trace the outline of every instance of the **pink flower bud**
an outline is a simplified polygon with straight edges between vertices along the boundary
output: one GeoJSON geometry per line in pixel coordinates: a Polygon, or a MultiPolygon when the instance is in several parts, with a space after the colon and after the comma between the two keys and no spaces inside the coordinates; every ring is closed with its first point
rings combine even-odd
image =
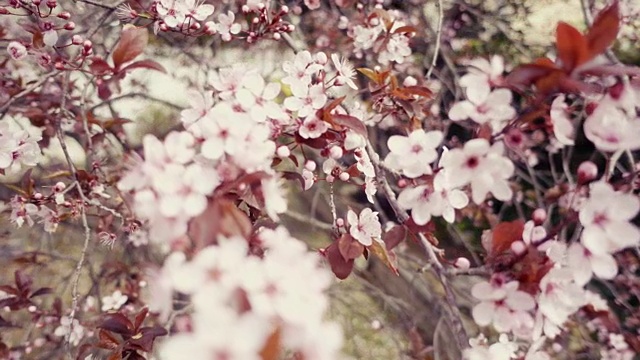
{"type": "Polygon", "coordinates": [[[258,24],[260,21],[260,19],[256,17],[254,17],[252,21],[253,24],[258,24]]]}
{"type": "Polygon", "coordinates": [[[338,146],[334,146],[330,148],[329,153],[330,157],[334,159],[338,159],[342,157],[343,155],[343,151],[341,147],[338,146]]]}
{"type": "Polygon", "coordinates": [[[305,168],[309,171],[315,171],[317,165],[314,161],[310,160],[308,160],[305,164],[305,168]]]}
{"type": "Polygon", "coordinates": [[[335,177],[333,175],[329,175],[326,177],[326,181],[330,183],[333,183],[335,181],[335,177]]]}
{"type": "Polygon", "coordinates": [[[274,40],[280,40],[281,38],[281,34],[279,33],[275,33],[273,36],[274,40]]]}
{"type": "Polygon", "coordinates": [[[73,22],[69,22],[64,25],[64,29],[70,31],[75,29],[75,23],[73,22]]]}
{"type": "Polygon", "coordinates": [[[79,45],[83,43],[83,38],[79,35],[73,35],[72,40],[72,44],[77,45],[79,45]]]}
{"type": "Polygon", "coordinates": [[[281,8],[281,12],[284,12],[282,13],[287,14],[289,11],[289,7],[285,5],[284,4],[281,8]]]}
{"type": "Polygon", "coordinates": [[[541,225],[546,220],[547,216],[546,210],[541,208],[537,208],[533,213],[532,216],[533,220],[536,225],[541,225]]]}
{"type": "Polygon", "coordinates": [[[241,9],[244,14],[249,13],[250,9],[248,5],[244,4],[246,5],[243,5],[241,9]]]}
{"type": "Polygon", "coordinates": [[[328,59],[326,54],[324,52],[320,52],[316,54],[316,60],[318,63],[323,65],[327,63],[328,59]]]}
{"type": "Polygon", "coordinates": [[[526,249],[526,245],[524,242],[520,241],[516,241],[511,244],[511,249],[515,254],[519,255],[523,253],[526,249]]]}
{"type": "Polygon", "coordinates": [[[278,147],[278,148],[276,152],[277,156],[281,158],[285,158],[289,156],[291,153],[290,154],[290,149],[286,146],[285,145],[278,147]]]}
{"type": "Polygon", "coordinates": [[[293,32],[295,30],[295,26],[291,24],[289,24],[287,29],[289,32],[293,32]]]}
{"type": "Polygon", "coordinates": [[[578,183],[583,184],[587,183],[597,178],[598,174],[598,169],[597,165],[590,161],[585,161],[579,165],[578,170],[578,183]]]}
{"type": "Polygon", "coordinates": [[[0,8],[0,15],[6,15],[10,13],[9,10],[5,9],[7,8],[1,7],[0,8]]]}
{"type": "Polygon", "coordinates": [[[57,16],[58,18],[66,20],[70,19],[71,15],[69,12],[65,11],[60,13],[57,16]]]}
{"type": "Polygon", "coordinates": [[[56,62],[54,65],[55,69],[60,70],[64,70],[65,68],[64,63],[60,62],[56,62]]]}
{"type": "Polygon", "coordinates": [[[83,47],[85,51],[89,51],[88,50],[92,49],[92,42],[89,40],[85,40],[83,43],[83,47]]]}
{"type": "Polygon", "coordinates": [[[211,21],[204,23],[204,32],[208,35],[212,35],[216,33],[217,32],[215,23],[211,21]]]}
{"type": "Polygon", "coordinates": [[[38,192],[38,193],[33,194],[33,198],[36,200],[40,200],[44,197],[43,196],[42,194],[38,192]]]}
{"type": "Polygon", "coordinates": [[[339,175],[339,179],[343,181],[348,181],[350,177],[349,173],[345,172],[343,172],[339,175]]]}
{"type": "Polygon", "coordinates": [[[57,7],[57,1],[55,0],[47,0],[46,2],[46,6],[52,9],[56,7],[57,7]]]}
{"type": "Polygon", "coordinates": [[[36,6],[39,6],[41,4],[41,0],[32,0],[32,4],[36,6]]]}
{"type": "Polygon", "coordinates": [[[55,192],[63,192],[66,187],[66,185],[62,182],[58,182],[54,185],[53,190],[55,192]]]}
{"type": "Polygon", "coordinates": [[[461,257],[460,257],[455,260],[454,265],[457,268],[463,270],[468,270],[470,267],[470,262],[467,258],[461,257]]]}
{"type": "Polygon", "coordinates": [[[7,49],[8,52],[12,59],[16,60],[20,60],[24,59],[27,55],[27,48],[19,42],[13,41],[8,44],[7,49]]]}
{"type": "Polygon", "coordinates": [[[405,179],[399,179],[397,183],[397,186],[402,189],[403,188],[404,188],[410,183],[405,179]]]}
{"type": "Polygon", "coordinates": [[[336,225],[339,227],[343,227],[345,223],[344,220],[345,219],[339,218],[336,221],[336,225]]]}

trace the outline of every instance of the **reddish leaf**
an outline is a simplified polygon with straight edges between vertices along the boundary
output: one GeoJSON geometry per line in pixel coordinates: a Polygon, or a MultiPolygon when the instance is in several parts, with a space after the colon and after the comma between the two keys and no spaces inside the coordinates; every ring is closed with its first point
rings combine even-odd
{"type": "Polygon", "coordinates": [[[492,232],[491,255],[496,255],[510,249],[512,243],[522,239],[522,233],[524,229],[524,224],[522,220],[516,220],[511,222],[501,222],[494,227],[492,232]]]}
{"type": "Polygon", "coordinates": [[[405,240],[406,236],[406,228],[401,225],[396,225],[393,227],[383,235],[383,240],[385,244],[387,250],[391,250],[401,243],[401,242],[405,240]]]}
{"type": "Polygon", "coordinates": [[[589,51],[587,41],[583,35],[574,27],[564,22],[560,22],[557,27],[556,32],[556,45],[558,58],[562,61],[562,65],[565,71],[570,72],[585,62],[589,60],[589,51]]]}
{"type": "Polygon", "coordinates": [[[301,174],[297,173],[298,172],[286,171],[282,171],[281,173],[284,178],[290,180],[298,181],[300,183],[301,189],[304,189],[305,185],[305,181],[301,174]]]}
{"type": "Polygon", "coordinates": [[[395,34],[401,34],[405,33],[409,34],[413,33],[417,33],[417,29],[413,26],[408,25],[404,26],[399,27],[392,32],[395,34]]]}
{"type": "Polygon", "coordinates": [[[90,67],[91,72],[95,75],[101,75],[112,72],[113,70],[111,66],[103,59],[99,57],[95,57],[90,60],[92,61],[89,67],[90,67]]]}
{"type": "Polygon", "coordinates": [[[280,358],[281,348],[282,347],[281,342],[281,333],[279,328],[274,331],[271,334],[267,339],[261,351],[260,352],[260,356],[262,360],[277,360],[280,358]]]}
{"type": "Polygon", "coordinates": [[[34,292],[28,297],[31,298],[48,294],[53,293],[53,289],[52,288],[44,287],[45,288],[40,288],[34,292]]]}
{"type": "Polygon", "coordinates": [[[105,320],[97,327],[103,329],[116,333],[127,336],[131,336],[134,329],[132,324],[127,317],[120,313],[111,313],[105,315],[105,320]]]}
{"type": "Polygon", "coordinates": [[[119,351],[113,353],[106,359],[109,360],[122,360],[122,353],[119,351]]]}
{"type": "Polygon", "coordinates": [[[362,136],[367,137],[367,131],[366,127],[362,121],[355,117],[347,115],[337,114],[332,114],[333,122],[338,125],[345,127],[352,130],[362,136]]]}
{"type": "Polygon", "coordinates": [[[150,310],[146,307],[144,307],[136,316],[134,322],[134,327],[135,329],[139,329],[143,322],[146,318],[149,311],[150,310]]]}
{"type": "Polygon", "coordinates": [[[362,255],[364,250],[364,246],[350,235],[348,234],[343,234],[337,241],[339,251],[345,261],[347,261],[355,259],[362,255]]]}
{"type": "Polygon", "coordinates": [[[104,349],[113,350],[119,347],[119,341],[107,331],[100,329],[98,331],[99,342],[97,346],[104,349]]]}
{"type": "Polygon", "coordinates": [[[335,242],[330,245],[324,250],[324,254],[328,261],[332,271],[336,276],[337,278],[342,280],[347,278],[352,271],[353,270],[354,262],[353,260],[346,261],[340,253],[337,242],[335,242]]]}
{"type": "Polygon", "coordinates": [[[620,28],[620,15],[619,4],[617,0],[615,0],[612,4],[599,13],[595,19],[593,24],[585,36],[591,56],[594,57],[604,52],[616,39],[620,28]]]}
{"type": "Polygon", "coordinates": [[[248,238],[251,233],[252,229],[251,221],[244,212],[237,208],[234,203],[226,199],[218,199],[210,201],[206,210],[201,214],[190,222],[188,234],[198,249],[217,243],[218,236],[222,235],[228,237],[237,235],[248,238]]]}
{"type": "Polygon", "coordinates": [[[139,68],[154,70],[164,73],[166,73],[166,71],[164,67],[160,64],[155,61],[147,59],[148,60],[142,60],[132,63],[121,69],[124,72],[139,68]]]}
{"type": "Polygon", "coordinates": [[[396,258],[395,254],[391,251],[387,251],[385,247],[383,242],[374,240],[372,245],[368,246],[369,251],[379,258],[379,259],[397,275],[399,274],[396,264],[396,258]]]}
{"type": "Polygon", "coordinates": [[[121,37],[112,54],[115,69],[119,69],[123,64],[133,60],[142,53],[148,42],[148,33],[146,28],[139,28],[134,26],[130,26],[124,28],[121,34],[121,37]]]}
{"type": "Polygon", "coordinates": [[[433,94],[433,92],[429,89],[425,87],[421,86],[409,86],[402,88],[403,92],[413,95],[423,96],[424,97],[431,98],[433,94]]]}

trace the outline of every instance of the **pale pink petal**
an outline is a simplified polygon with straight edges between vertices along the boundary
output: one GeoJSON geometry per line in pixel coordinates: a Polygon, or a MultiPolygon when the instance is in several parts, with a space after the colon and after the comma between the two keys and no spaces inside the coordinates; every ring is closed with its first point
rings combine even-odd
{"type": "Polygon", "coordinates": [[[614,257],[608,254],[602,254],[604,255],[593,256],[591,259],[591,266],[595,275],[603,279],[613,279],[617,275],[618,271],[618,265],[614,257]]]}
{"type": "Polygon", "coordinates": [[[487,326],[491,324],[495,313],[495,305],[491,302],[481,302],[474,307],[472,311],[472,316],[476,323],[480,326],[487,326]]]}
{"type": "Polygon", "coordinates": [[[454,104],[452,108],[449,111],[448,115],[450,120],[454,121],[467,120],[474,111],[475,107],[471,102],[467,101],[462,101],[454,104]]]}

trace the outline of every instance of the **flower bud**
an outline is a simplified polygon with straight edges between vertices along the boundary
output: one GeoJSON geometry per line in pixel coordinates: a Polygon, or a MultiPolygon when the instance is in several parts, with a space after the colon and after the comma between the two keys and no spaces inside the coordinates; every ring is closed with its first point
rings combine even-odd
{"type": "Polygon", "coordinates": [[[339,179],[343,181],[348,181],[350,177],[349,173],[345,172],[343,172],[339,175],[339,179]]]}
{"type": "Polygon", "coordinates": [[[291,155],[290,150],[286,145],[283,145],[279,147],[278,148],[276,151],[277,156],[281,158],[285,158],[291,155]]]}
{"type": "Polygon", "coordinates": [[[467,258],[461,257],[460,257],[455,260],[454,265],[457,268],[463,270],[468,270],[470,267],[470,262],[467,258]]]}
{"type": "Polygon", "coordinates": [[[287,14],[289,11],[289,7],[287,5],[283,5],[281,8],[281,11],[285,14],[287,14]]]}
{"type": "Polygon", "coordinates": [[[65,24],[64,27],[65,30],[71,31],[75,29],[75,23],[73,22],[69,22],[65,24]]]}
{"type": "Polygon", "coordinates": [[[578,183],[583,184],[587,183],[597,178],[598,174],[598,169],[597,165],[590,161],[585,161],[579,165],[578,170],[578,183]]]}
{"type": "Polygon", "coordinates": [[[327,182],[332,183],[335,181],[335,177],[332,175],[327,175],[326,180],[327,182]]]}
{"type": "Polygon", "coordinates": [[[308,160],[305,164],[305,168],[309,171],[315,171],[316,167],[317,169],[317,164],[313,161],[312,160],[308,160]]]}
{"type": "Polygon", "coordinates": [[[539,208],[533,211],[532,217],[535,224],[536,225],[541,225],[546,220],[547,216],[546,210],[541,208],[539,208]]]}
{"type": "Polygon", "coordinates": [[[281,38],[281,34],[279,33],[274,33],[273,36],[274,40],[280,40],[281,38]]]}
{"type": "Polygon", "coordinates": [[[243,5],[241,9],[244,14],[249,13],[250,9],[248,5],[244,4],[246,5],[243,5]]]}
{"type": "Polygon", "coordinates": [[[66,187],[66,185],[62,182],[58,182],[54,185],[53,190],[55,192],[63,192],[66,187]]]}
{"type": "Polygon", "coordinates": [[[56,7],[57,7],[57,1],[55,0],[47,0],[46,2],[46,6],[50,8],[51,9],[52,9],[56,7]]]}
{"type": "Polygon", "coordinates": [[[334,146],[330,148],[329,153],[330,157],[334,159],[338,159],[342,157],[343,155],[343,151],[341,147],[338,146],[334,146]]]}
{"type": "Polygon", "coordinates": [[[80,35],[73,35],[72,40],[72,44],[74,45],[78,45],[82,44],[84,40],[83,39],[80,35]]]}
{"type": "Polygon", "coordinates": [[[327,63],[328,61],[327,55],[323,52],[320,52],[316,54],[316,60],[318,63],[323,65],[327,63]]]}
{"type": "Polygon", "coordinates": [[[516,241],[511,244],[511,249],[515,254],[519,255],[525,252],[526,248],[526,244],[524,242],[520,241],[516,241]]]}
{"type": "Polygon", "coordinates": [[[336,220],[336,225],[339,227],[343,227],[345,223],[344,220],[345,219],[339,218],[337,219],[336,220]]]}
{"type": "Polygon", "coordinates": [[[71,15],[69,12],[65,11],[63,11],[56,16],[61,19],[66,20],[70,19],[71,15]]]}

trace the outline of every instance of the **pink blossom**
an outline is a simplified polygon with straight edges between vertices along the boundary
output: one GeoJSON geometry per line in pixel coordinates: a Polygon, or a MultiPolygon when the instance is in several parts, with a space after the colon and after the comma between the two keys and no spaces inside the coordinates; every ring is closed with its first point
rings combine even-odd
{"type": "Polygon", "coordinates": [[[635,150],[640,148],[640,137],[636,136],[640,131],[640,118],[630,118],[619,108],[605,103],[599,105],[593,113],[585,120],[584,127],[584,131],[587,138],[600,150],[604,151],[631,150],[635,150]]]}
{"type": "Polygon", "coordinates": [[[640,230],[630,222],[640,210],[640,200],[634,195],[615,191],[610,184],[602,181],[591,184],[589,197],[583,205],[579,214],[580,221],[584,228],[581,239],[583,245],[590,251],[595,254],[601,255],[614,252],[637,245],[640,241],[640,230]]]}
{"type": "Polygon", "coordinates": [[[352,79],[357,75],[352,65],[351,65],[347,59],[340,59],[339,55],[334,53],[331,56],[332,61],[337,72],[337,75],[334,84],[337,85],[341,85],[345,84],[354,90],[358,89],[356,85],[352,79]]]}
{"type": "Polygon", "coordinates": [[[299,117],[305,117],[311,114],[325,105],[327,101],[327,96],[322,84],[316,84],[305,88],[295,87],[291,88],[293,96],[287,97],[284,101],[284,105],[287,110],[293,111],[297,111],[299,117]]]}
{"type": "Polygon", "coordinates": [[[276,119],[286,119],[287,115],[281,107],[273,100],[280,94],[280,85],[276,83],[265,84],[264,78],[256,73],[245,76],[242,82],[243,88],[237,91],[236,98],[240,104],[250,115],[253,120],[257,122],[265,122],[267,118],[276,119]]]}
{"type": "Polygon", "coordinates": [[[117,310],[128,301],[128,296],[123,294],[120,290],[116,290],[110,295],[102,298],[102,311],[104,312],[112,310],[117,310]]]}
{"type": "Polygon", "coordinates": [[[308,117],[303,121],[298,130],[299,133],[302,138],[310,139],[317,138],[321,136],[328,130],[328,124],[321,119],[314,115],[308,117]]]}
{"type": "Polygon", "coordinates": [[[213,107],[213,98],[210,93],[202,93],[195,91],[189,91],[188,95],[189,102],[191,107],[182,111],[181,114],[181,120],[184,125],[187,129],[193,124],[199,120],[205,118],[209,113],[213,107]]]}
{"type": "Polygon", "coordinates": [[[502,75],[504,72],[504,59],[498,55],[493,55],[489,60],[482,58],[478,58],[471,60],[466,63],[468,67],[468,73],[460,78],[460,85],[466,88],[467,94],[471,93],[473,95],[467,95],[471,98],[480,98],[489,93],[493,87],[502,85],[503,81],[502,75]]]}
{"type": "Polygon", "coordinates": [[[295,89],[299,93],[305,93],[307,90],[311,81],[311,76],[324,68],[323,65],[317,63],[313,58],[310,52],[305,50],[297,53],[293,61],[285,61],[283,64],[283,69],[288,75],[282,79],[282,83],[290,85],[291,89],[295,89]]]}
{"type": "Polygon", "coordinates": [[[407,136],[395,135],[391,136],[387,142],[390,152],[385,159],[385,163],[389,168],[399,171],[404,175],[411,178],[415,178],[423,175],[433,173],[430,164],[437,159],[437,154],[436,150],[443,138],[443,133],[439,131],[434,131],[426,132],[421,129],[414,131],[407,136]]]}
{"type": "Polygon", "coordinates": [[[185,5],[182,0],[160,0],[157,4],[156,8],[158,13],[161,17],[163,21],[168,27],[173,28],[180,26],[185,22],[187,9],[185,5]]]}
{"type": "Polygon", "coordinates": [[[556,97],[552,103],[550,113],[550,118],[553,125],[553,131],[556,138],[562,145],[567,145],[571,146],[574,145],[575,130],[570,117],[570,110],[568,106],[565,102],[565,96],[563,94],[556,97]]]}
{"type": "Polygon", "coordinates": [[[217,31],[221,36],[223,41],[230,41],[232,37],[231,35],[234,35],[239,33],[241,29],[241,25],[237,23],[234,23],[235,19],[235,15],[232,11],[228,11],[226,15],[224,14],[219,14],[218,17],[217,31]]]}
{"type": "Polygon", "coordinates": [[[594,274],[598,277],[604,279],[613,279],[618,272],[618,266],[615,258],[611,255],[606,253],[602,254],[594,254],[579,243],[572,243],[568,250],[568,265],[574,276],[575,282],[579,285],[584,286],[590,281],[594,274]]]}
{"type": "Polygon", "coordinates": [[[395,62],[401,64],[404,62],[405,58],[411,55],[411,49],[409,45],[409,37],[404,34],[392,34],[389,38],[384,49],[380,53],[378,59],[382,64],[387,64],[391,62],[395,62]]]}
{"type": "Polygon", "coordinates": [[[509,185],[508,179],[513,175],[514,165],[509,159],[501,155],[502,149],[499,144],[490,145],[486,139],[474,139],[465,143],[463,149],[453,149],[443,154],[441,162],[446,171],[445,182],[450,189],[471,184],[472,198],[476,204],[482,203],[489,192],[496,198],[502,201],[510,200],[513,193],[509,185]]]}
{"type": "Polygon", "coordinates": [[[353,211],[349,209],[347,216],[347,220],[350,227],[349,230],[352,237],[365,246],[370,246],[374,239],[380,239],[382,230],[381,225],[378,219],[378,212],[373,212],[370,208],[366,208],[361,211],[359,216],[353,211]]]}
{"type": "Polygon", "coordinates": [[[25,46],[20,43],[16,41],[11,41],[7,46],[7,50],[12,59],[18,61],[24,59],[28,54],[27,49],[25,46]]]}
{"type": "Polygon", "coordinates": [[[185,6],[187,15],[198,21],[204,21],[208,17],[213,14],[214,10],[214,6],[209,4],[203,4],[203,0],[182,0],[185,1],[185,6]]]}
{"type": "Polygon", "coordinates": [[[541,291],[537,298],[538,308],[538,313],[536,319],[536,329],[534,333],[538,333],[542,332],[549,337],[553,338],[558,335],[559,330],[572,314],[579,310],[578,309],[586,304],[584,291],[581,286],[575,283],[573,274],[568,268],[552,268],[543,278],[540,282],[539,287],[541,291]]]}
{"type": "Polygon", "coordinates": [[[501,281],[495,281],[491,283],[484,281],[473,286],[471,291],[473,296],[482,301],[474,307],[472,313],[474,319],[479,326],[487,326],[492,324],[498,332],[508,332],[525,328],[532,329],[534,321],[529,311],[534,309],[536,304],[533,297],[525,292],[518,290],[519,285],[518,281],[505,282],[501,281]]]}
{"type": "Polygon", "coordinates": [[[449,118],[454,121],[470,119],[480,124],[491,123],[494,133],[502,130],[505,122],[515,117],[516,111],[510,104],[512,100],[512,95],[510,91],[506,89],[498,89],[491,92],[486,91],[487,89],[476,91],[471,91],[469,86],[466,91],[468,100],[462,101],[455,103],[449,111],[449,118]]]}

